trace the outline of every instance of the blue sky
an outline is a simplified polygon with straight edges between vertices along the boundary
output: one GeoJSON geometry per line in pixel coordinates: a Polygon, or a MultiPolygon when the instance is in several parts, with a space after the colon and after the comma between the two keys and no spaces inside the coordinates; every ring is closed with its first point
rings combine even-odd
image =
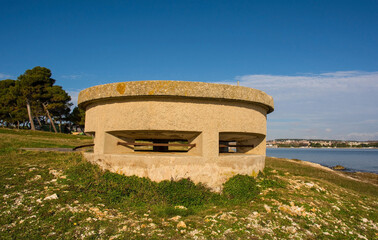
{"type": "Polygon", "coordinates": [[[57,1],[32,1],[0,0],[0,79],[11,78],[15,79],[27,69],[39,66],[50,68],[57,83],[70,93],[75,101],[79,91],[94,85],[124,81],[147,80],[181,80],[236,84],[237,79],[244,86],[260,89],[275,97],[276,110],[268,116],[268,139],[281,138],[312,138],[369,140],[378,139],[378,1],[234,1],[57,1]]]}

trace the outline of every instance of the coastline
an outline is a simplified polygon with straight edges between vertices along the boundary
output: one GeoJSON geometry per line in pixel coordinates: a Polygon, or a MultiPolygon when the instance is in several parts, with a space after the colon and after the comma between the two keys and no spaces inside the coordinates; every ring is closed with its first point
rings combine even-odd
{"type": "Polygon", "coordinates": [[[332,168],[336,166],[342,166],[338,171],[347,172],[352,172],[373,173],[378,174],[378,153],[377,148],[371,149],[373,148],[295,148],[293,147],[289,148],[285,148],[267,148],[267,156],[290,159],[298,159],[309,162],[316,163],[328,168],[332,168]]]}
{"type": "Polygon", "coordinates": [[[278,148],[287,149],[354,149],[358,150],[361,149],[378,149],[377,147],[367,147],[369,148],[363,147],[359,148],[347,147],[278,147],[266,146],[267,149],[280,149],[278,148]]]}
{"type": "Polygon", "coordinates": [[[331,172],[344,177],[358,181],[372,184],[376,186],[378,186],[378,173],[374,172],[354,171],[348,171],[348,169],[347,168],[343,170],[338,170],[332,169],[332,167],[322,165],[322,164],[312,162],[298,159],[293,159],[274,157],[266,156],[269,158],[286,161],[309,166],[331,172]]]}

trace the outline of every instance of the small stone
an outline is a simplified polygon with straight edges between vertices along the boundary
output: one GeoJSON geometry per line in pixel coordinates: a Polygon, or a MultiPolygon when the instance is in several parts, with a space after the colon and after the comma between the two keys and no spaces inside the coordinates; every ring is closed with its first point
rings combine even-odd
{"type": "Polygon", "coordinates": [[[314,184],[312,183],[305,183],[306,186],[310,188],[314,187],[314,184]]]}
{"type": "Polygon", "coordinates": [[[119,233],[118,235],[111,236],[109,239],[109,240],[113,240],[119,237],[119,233]]]}
{"type": "Polygon", "coordinates": [[[49,174],[51,174],[56,177],[59,177],[62,173],[56,170],[53,170],[53,169],[49,171],[49,174]]]}
{"type": "Polygon", "coordinates": [[[36,175],[35,177],[30,180],[35,181],[42,179],[41,175],[36,175]]]}
{"type": "Polygon", "coordinates": [[[332,208],[338,211],[340,211],[340,208],[334,205],[333,207],[332,205],[332,208]]]}
{"type": "Polygon", "coordinates": [[[178,216],[173,217],[167,220],[177,221],[182,217],[178,215],[178,216]]]}
{"type": "Polygon", "coordinates": [[[51,200],[58,199],[57,193],[56,195],[55,193],[49,196],[44,198],[44,200],[51,200]]]}
{"type": "Polygon", "coordinates": [[[230,213],[224,212],[226,213],[222,213],[219,218],[220,220],[229,221],[235,221],[238,219],[230,214],[234,214],[231,212],[230,213]]]}
{"type": "Polygon", "coordinates": [[[151,222],[148,226],[153,229],[155,229],[156,228],[156,224],[152,223],[151,222]]]}
{"type": "Polygon", "coordinates": [[[271,209],[268,205],[264,204],[264,207],[268,214],[269,213],[271,212],[271,209]]]}
{"type": "Polygon", "coordinates": [[[220,219],[223,220],[227,220],[229,217],[230,216],[226,213],[222,213],[222,215],[220,215],[220,219]]]}
{"type": "Polygon", "coordinates": [[[180,206],[176,206],[173,208],[178,209],[186,210],[188,209],[184,206],[182,206],[178,205],[180,206]]]}
{"type": "Polygon", "coordinates": [[[184,221],[180,221],[177,225],[177,228],[186,228],[187,227],[184,221]]]}
{"type": "Polygon", "coordinates": [[[296,228],[292,226],[288,227],[287,226],[287,231],[292,234],[296,233],[296,228]]]}
{"type": "Polygon", "coordinates": [[[340,165],[335,165],[337,166],[330,167],[334,170],[345,170],[346,168],[345,167],[340,165]]]}
{"type": "Polygon", "coordinates": [[[364,218],[360,219],[363,220],[361,221],[365,223],[368,222],[368,219],[364,218]]]}

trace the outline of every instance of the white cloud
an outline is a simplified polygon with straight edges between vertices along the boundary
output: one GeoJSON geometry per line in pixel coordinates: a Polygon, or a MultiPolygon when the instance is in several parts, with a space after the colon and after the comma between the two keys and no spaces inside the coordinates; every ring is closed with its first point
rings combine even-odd
{"type": "Polygon", "coordinates": [[[77,106],[79,92],[82,90],[70,90],[66,92],[71,96],[71,101],[73,104],[72,108],[77,106]]]}
{"type": "Polygon", "coordinates": [[[72,79],[73,80],[78,79],[84,75],[80,74],[72,74],[70,75],[62,75],[61,78],[66,79],[72,79]]]}
{"type": "Polygon", "coordinates": [[[240,85],[259,89],[267,92],[272,91],[278,91],[283,92],[286,90],[293,92],[298,90],[306,92],[341,92],[352,92],[358,89],[378,89],[378,72],[345,71],[336,72],[317,74],[306,74],[290,76],[280,75],[249,75],[237,76],[236,79],[240,81],[240,85]]]}
{"type": "Polygon", "coordinates": [[[0,79],[8,79],[12,77],[12,75],[11,75],[0,73],[0,79]]]}
{"type": "Polygon", "coordinates": [[[224,82],[232,85],[236,85],[236,80],[240,80],[240,86],[244,86],[258,89],[265,92],[273,97],[275,104],[275,110],[272,114],[268,115],[268,139],[279,138],[305,138],[311,136],[326,139],[378,139],[378,136],[370,133],[378,132],[378,125],[374,124],[374,119],[378,119],[378,72],[346,71],[338,71],[318,74],[279,75],[261,74],[236,76],[234,81],[230,82],[224,82]]]}

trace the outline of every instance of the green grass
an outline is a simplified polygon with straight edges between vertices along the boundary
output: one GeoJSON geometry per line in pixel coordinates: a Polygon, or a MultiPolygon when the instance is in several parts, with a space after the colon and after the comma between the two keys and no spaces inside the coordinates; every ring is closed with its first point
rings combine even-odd
{"type": "Polygon", "coordinates": [[[327,171],[283,159],[267,158],[265,172],[255,179],[249,176],[235,176],[225,184],[225,192],[220,194],[212,192],[203,185],[194,183],[188,179],[173,181],[154,182],[147,178],[129,177],[101,170],[98,166],[85,161],[79,153],[34,152],[18,150],[22,147],[72,147],[92,142],[90,137],[60,134],[0,129],[0,223],[0,239],[162,239],[190,239],[198,237],[208,239],[289,239],[355,239],[363,236],[369,239],[377,239],[377,187],[371,184],[358,182],[327,171]],[[185,228],[176,227],[181,220],[186,224],[185,228]],[[57,194],[57,199],[45,200],[45,198],[57,194]]]}
{"type": "Polygon", "coordinates": [[[307,166],[302,164],[300,160],[293,161],[289,161],[285,159],[275,158],[266,158],[266,167],[288,172],[294,175],[299,176],[304,176],[312,178],[329,182],[341,187],[355,191],[361,194],[366,194],[378,197],[377,187],[373,185],[358,181],[345,177],[341,177],[337,172],[324,170],[325,169],[317,169],[314,172],[314,167],[307,166]]]}
{"type": "Polygon", "coordinates": [[[0,145],[0,153],[16,151],[20,148],[73,148],[73,147],[93,142],[91,137],[83,136],[77,136],[67,134],[36,131],[35,132],[27,130],[12,130],[0,128],[0,134],[1,138],[0,145]]]}

